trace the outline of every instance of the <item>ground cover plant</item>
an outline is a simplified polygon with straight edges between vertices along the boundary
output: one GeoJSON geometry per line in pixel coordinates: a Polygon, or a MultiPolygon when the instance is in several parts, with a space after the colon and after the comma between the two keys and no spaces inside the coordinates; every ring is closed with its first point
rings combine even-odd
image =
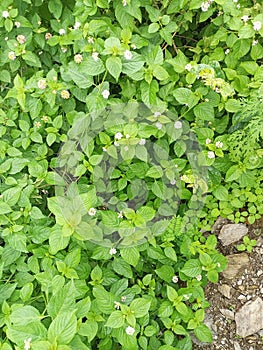
{"type": "MultiPolygon", "coordinates": [[[[0,85],[0,223],[1,227],[0,264],[0,326],[0,349],[66,350],[111,349],[192,350],[192,335],[204,342],[212,342],[211,332],[203,322],[205,310],[209,305],[205,299],[203,290],[208,280],[217,283],[219,273],[226,267],[226,258],[216,251],[217,238],[213,235],[203,236],[219,215],[236,222],[252,223],[263,214],[262,165],[262,65],[263,6],[260,1],[194,0],[153,1],[149,0],[16,0],[2,0],[0,4],[0,85]]],[[[241,250],[248,249],[252,243],[245,240],[241,250]]]]}

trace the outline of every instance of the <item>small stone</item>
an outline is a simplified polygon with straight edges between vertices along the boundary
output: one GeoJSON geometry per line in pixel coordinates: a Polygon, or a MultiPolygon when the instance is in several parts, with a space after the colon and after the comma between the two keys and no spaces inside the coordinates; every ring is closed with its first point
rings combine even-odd
{"type": "Polygon", "coordinates": [[[237,282],[237,286],[238,284],[239,286],[242,284],[242,280],[238,280],[237,282]]]}
{"type": "Polygon", "coordinates": [[[262,319],[263,311],[263,301],[259,296],[256,300],[247,302],[235,315],[236,329],[236,333],[243,338],[248,336],[257,332],[263,328],[263,317],[262,319]]]}
{"type": "Polygon", "coordinates": [[[234,342],[233,345],[234,343],[234,350],[242,350],[238,342],[234,342]]]}
{"type": "Polygon", "coordinates": [[[248,266],[249,262],[249,258],[247,254],[245,253],[241,253],[239,254],[235,254],[226,256],[228,263],[227,269],[224,272],[223,270],[223,275],[226,279],[230,279],[231,280],[238,276],[241,271],[246,267],[248,266]]]}
{"type": "Polygon", "coordinates": [[[220,309],[220,311],[222,314],[223,315],[227,318],[231,320],[234,320],[235,316],[234,312],[228,309],[220,309]]]}
{"type": "Polygon", "coordinates": [[[248,228],[243,224],[226,224],[228,225],[224,225],[221,229],[219,236],[218,236],[224,246],[227,246],[235,242],[239,241],[242,237],[246,235],[248,231],[248,228]]]}
{"type": "Polygon", "coordinates": [[[240,300],[244,300],[247,298],[242,294],[240,295],[239,295],[237,299],[240,300]]]}
{"type": "Polygon", "coordinates": [[[259,270],[258,269],[257,274],[258,277],[262,275],[263,274],[263,270],[259,270]]]}
{"type": "Polygon", "coordinates": [[[211,233],[216,234],[218,230],[219,231],[220,230],[222,226],[228,222],[228,220],[224,218],[220,217],[218,217],[218,218],[214,224],[211,230],[211,233]]]}
{"type": "Polygon", "coordinates": [[[229,299],[231,298],[231,287],[229,285],[225,284],[221,285],[219,285],[218,288],[219,292],[224,296],[229,299]]]}

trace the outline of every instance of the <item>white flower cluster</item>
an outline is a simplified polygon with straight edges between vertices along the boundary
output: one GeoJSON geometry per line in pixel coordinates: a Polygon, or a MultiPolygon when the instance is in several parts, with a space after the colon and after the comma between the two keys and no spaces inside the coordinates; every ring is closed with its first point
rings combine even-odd
{"type": "Polygon", "coordinates": [[[214,0],[207,0],[209,1],[202,2],[201,6],[201,10],[204,12],[207,12],[208,11],[211,4],[214,0]]]}
{"type": "Polygon", "coordinates": [[[253,28],[255,31],[259,31],[262,27],[262,23],[260,21],[257,21],[253,22],[253,28]]]}

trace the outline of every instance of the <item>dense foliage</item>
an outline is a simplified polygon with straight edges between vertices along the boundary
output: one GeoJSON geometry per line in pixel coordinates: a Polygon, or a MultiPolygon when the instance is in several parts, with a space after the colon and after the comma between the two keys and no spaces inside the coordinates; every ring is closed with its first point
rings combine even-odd
{"type": "MultiPolygon", "coordinates": [[[[214,235],[203,236],[219,215],[236,222],[253,222],[263,214],[262,161],[262,109],[263,7],[260,1],[239,0],[76,0],[1,0],[0,5],[0,103],[0,223],[1,227],[0,266],[0,326],[0,349],[66,350],[113,349],[191,350],[193,333],[202,342],[212,342],[211,332],[204,323],[204,311],[209,305],[205,299],[203,289],[208,280],[216,283],[220,272],[226,267],[226,259],[216,251],[217,240],[214,235]]],[[[254,243],[246,238],[238,250],[252,249],[254,243]]]]}

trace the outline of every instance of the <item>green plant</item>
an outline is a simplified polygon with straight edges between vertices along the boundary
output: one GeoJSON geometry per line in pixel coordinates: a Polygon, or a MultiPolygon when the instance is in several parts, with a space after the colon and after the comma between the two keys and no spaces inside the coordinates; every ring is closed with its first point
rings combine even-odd
{"type": "Polygon", "coordinates": [[[245,251],[252,252],[253,248],[254,247],[255,247],[257,243],[258,242],[254,239],[251,240],[248,236],[244,236],[243,239],[243,243],[238,245],[237,248],[238,251],[245,251]]]}

